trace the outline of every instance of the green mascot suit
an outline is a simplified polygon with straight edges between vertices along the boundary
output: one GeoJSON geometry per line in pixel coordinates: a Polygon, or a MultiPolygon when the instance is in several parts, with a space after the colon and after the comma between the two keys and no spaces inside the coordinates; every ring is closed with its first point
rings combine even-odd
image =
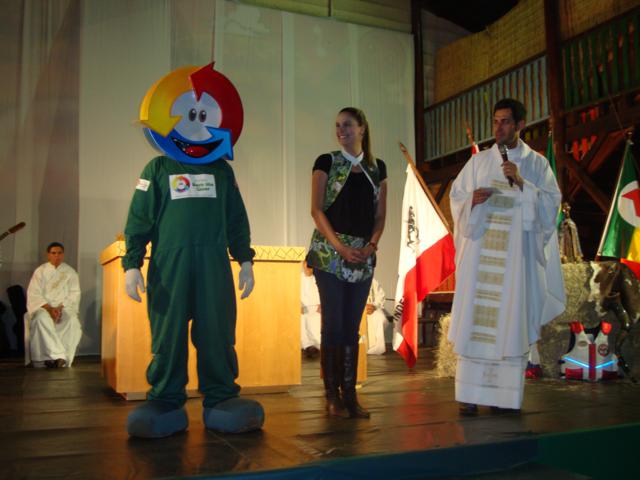
{"type": "Polygon", "coordinates": [[[184,406],[186,398],[189,320],[192,322],[191,339],[196,349],[199,390],[203,394],[204,422],[207,428],[225,432],[242,432],[261,428],[265,415],[259,402],[239,398],[240,387],[235,382],[238,372],[235,344],[236,304],[229,254],[241,264],[238,282],[244,298],[250,294],[254,284],[248,218],[233,171],[227,160],[233,159],[232,146],[239,136],[242,125],[242,108],[238,94],[229,80],[209,65],[205,67],[185,67],[170,73],[151,88],[142,103],[141,116],[147,138],[164,153],[147,164],[138,180],[130,207],[125,230],[127,252],[123,259],[127,295],[140,302],[139,291],[146,291],[140,270],[148,242],[152,245],[147,281],[148,311],[151,326],[153,358],[147,370],[147,379],[151,387],[146,401],[129,415],[127,429],[131,436],[153,438],[166,436],[187,429],[188,421],[184,406]]]}

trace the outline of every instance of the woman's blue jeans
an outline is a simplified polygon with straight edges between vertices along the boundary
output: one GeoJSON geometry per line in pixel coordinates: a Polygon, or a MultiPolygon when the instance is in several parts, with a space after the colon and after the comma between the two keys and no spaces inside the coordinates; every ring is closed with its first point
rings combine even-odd
{"type": "Polygon", "coordinates": [[[340,280],[333,274],[314,268],[314,274],[318,288],[321,305],[321,346],[341,346],[358,344],[360,323],[373,278],[360,282],[353,283],[340,280]]]}

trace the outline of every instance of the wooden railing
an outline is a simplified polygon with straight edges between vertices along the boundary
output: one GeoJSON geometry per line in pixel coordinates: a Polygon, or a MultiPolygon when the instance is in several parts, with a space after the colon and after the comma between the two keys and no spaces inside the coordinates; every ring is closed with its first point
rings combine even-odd
{"type": "Polygon", "coordinates": [[[524,104],[528,112],[527,124],[532,124],[546,119],[549,115],[546,68],[546,56],[540,56],[507,73],[500,75],[457,96],[428,108],[425,113],[425,156],[427,161],[447,155],[470,147],[465,131],[468,124],[478,144],[492,138],[491,109],[497,100],[507,97],[518,99],[524,104]]]}
{"type": "Polygon", "coordinates": [[[565,105],[565,110],[587,105],[636,87],[640,86],[640,34],[639,23],[640,9],[634,9],[627,14],[604,24],[574,38],[565,43],[562,48],[563,74],[565,105]]]}
{"type": "MultiPolygon", "coordinates": [[[[468,124],[478,144],[492,138],[491,109],[499,98],[510,97],[522,101],[527,109],[527,124],[531,125],[547,119],[549,115],[546,56],[542,55],[508,72],[503,73],[456,96],[427,108],[425,112],[425,160],[430,161],[471,147],[465,133],[468,124]]],[[[640,87],[640,8],[636,8],[624,15],[566,41],[562,47],[564,106],[565,112],[586,106],[632,89],[640,87]]]]}

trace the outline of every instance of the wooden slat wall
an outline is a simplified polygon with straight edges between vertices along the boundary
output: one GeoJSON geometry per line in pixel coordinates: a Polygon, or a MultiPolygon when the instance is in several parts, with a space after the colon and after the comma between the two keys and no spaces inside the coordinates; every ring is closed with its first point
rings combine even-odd
{"type": "Polygon", "coordinates": [[[559,16],[561,39],[566,40],[575,37],[595,27],[638,7],[639,3],[638,0],[560,0],[560,18],[559,16]]]}

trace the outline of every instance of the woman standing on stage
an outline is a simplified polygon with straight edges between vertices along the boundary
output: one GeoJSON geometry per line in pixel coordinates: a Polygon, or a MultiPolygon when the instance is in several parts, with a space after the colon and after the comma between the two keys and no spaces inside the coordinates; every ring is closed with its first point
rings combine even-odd
{"type": "Polygon", "coordinates": [[[370,413],[359,405],[356,395],[359,326],[371,284],[376,260],[377,246],[385,225],[387,183],[386,167],[383,161],[375,158],[371,152],[370,130],[364,112],[351,106],[340,110],[336,120],[336,136],[341,149],[318,157],[313,167],[312,184],[311,213],[316,226],[307,258],[308,265],[313,267],[321,303],[321,360],[325,389],[327,411],[329,415],[356,418],[368,418],[370,413]]]}

